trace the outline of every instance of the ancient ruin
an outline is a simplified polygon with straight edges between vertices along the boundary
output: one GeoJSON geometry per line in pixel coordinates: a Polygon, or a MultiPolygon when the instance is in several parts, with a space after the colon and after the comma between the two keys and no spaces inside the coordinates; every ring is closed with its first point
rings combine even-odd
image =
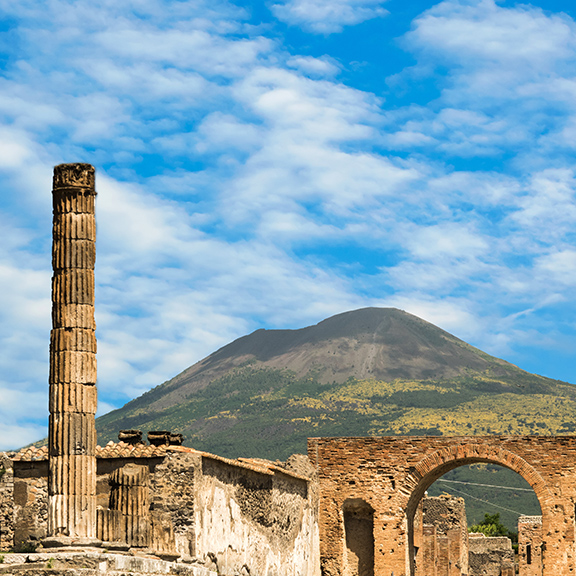
{"type": "Polygon", "coordinates": [[[506,537],[487,537],[483,534],[471,534],[469,540],[469,572],[470,576],[515,576],[514,554],[510,539],[506,537]]]}
{"type": "Polygon", "coordinates": [[[55,167],[53,182],[53,240],[52,319],[53,327],[50,338],[49,406],[50,410],[49,429],[48,536],[53,537],[56,544],[65,544],[74,541],[76,545],[90,543],[95,538],[96,522],[96,441],[95,416],[97,405],[96,382],[96,346],[94,312],[95,218],[95,169],[87,164],[64,164],[55,167]]]}
{"type": "Polygon", "coordinates": [[[542,516],[520,516],[518,523],[518,540],[519,548],[518,552],[519,560],[519,576],[540,576],[542,573],[542,516]]]}
{"type": "MultiPolygon", "coordinates": [[[[576,437],[514,436],[489,436],[485,437],[393,437],[351,438],[313,438],[308,440],[308,454],[319,476],[320,508],[319,512],[322,573],[331,576],[343,575],[346,562],[346,515],[342,513],[351,502],[371,510],[370,519],[374,539],[373,572],[380,576],[413,576],[415,572],[414,520],[418,504],[430,485],[448,471],[462,465],[480,462],[500,464],[520,474],[533,488],[538,498],[542,512],[542,563],[544,576],[553,576],[575,574],[574,504],[576,497],[576,471],[574,464],[576,437]]],[[[364,561],[371,562],[371,556],[364,561]]]]}
{"type": "MultiPolygon", "coordinates": [[[[270,462],[249,459],[231,460],[182,446],[173,445],[129,444],[121,441],[96,448],[96,479],[97,535],[102,541],[100,548],[137,557],[154,557],[169,561],[177,560],[206,574],[254,574],[284,574],[283,567],[292,566],[303,576],[319,574],[317,509],[318,496],[315,487],[314,472],[306,456],[295,456],[281,466],[270,462]]],[[[0,527],[6,527],[5,541],[19,550],[41,542],[47,533],[48,449],[32,447],[21,451],[10,459],[12,481],[4,483],[0,478],[0,527]]]]}
{"type": "Polygon", "coordinates": [[[464,499],[447,496],[431,497],[424,496],[420,502],[415,513],[414,526],[414,548],[415,574],[419,576],[456,576],[469,575],[469,548],[467,523],[464,499]]]}
{"type": "Polygon", "coordinates": [[[63,164],[54,170],[53,279],[53,327],[50,339],[50,421],[48,446],[0,456],[0,550],[16,550],[11,554],[0,554],[0,574],[68,575],[121,574],[175,574],[189,576],[446,576],[513,575],[512,554],[509,539],[467,535],[463,504],[457,499],[423,499],[428,487],[449,470],[468,463],[487,462],[503,465],[524,477],[534,489],[540,503],[543,517],[522,517],[519,523],[519,567],[521,576],[575,576],[576,436],[561,436],[310,438],[307,455],[294,455],[285,462],[240,458],[232,460],[183,446],[183,436],[166,431],[150,431],[147,444],[139,430],[120,430],[119,442],[97,447],[94,421],[96,409],[96,346],[94,317],[95,195],[94,169],[88,164],[63,164]]]}

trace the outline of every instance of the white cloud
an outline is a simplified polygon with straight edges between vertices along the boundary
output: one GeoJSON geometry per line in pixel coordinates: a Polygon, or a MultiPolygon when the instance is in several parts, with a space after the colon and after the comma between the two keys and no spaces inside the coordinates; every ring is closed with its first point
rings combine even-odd
{"type": "MultiPolygon", "coordinates": [[[[1,128],[0,180],[7,193],[0,206],[0,223],[7,239],[0,248],[0,366],[3,374],[13,374],[0,393],[24,387],[39,398],[46,393],[49,319],[50,166],[79,158],[98,165],[97,321],[98,325],[100,411],[106,411],[170,377],[236,337],[262,326],[298,328],[339,312],[368,305],[397,305],[494,352],[513,351],[514,340],[535,341],[546,329],[546,310],[569,302],[573,288],[575,203],[571,148],[575,133],[573,21],[528,7],[505,7],[490,1],[443,2],[418,18],[404,42],[418,59],[415,67],[390,83],[391,89],[422,87],[418,105],[393,104],[338,80],[339,64],[328,55],[317,58],[284,49],[277,28],[248,24],[245,12],[225,2],[139,0],[125,3],[41,2],[0,3],[18,21],[19,61],[10,63],[0,90],[1,128]],[[435,64],[443,65],[446,75],[437,75],[435,64]],[[431,78],[437,90],[427,92],[431,78]]],[[[324,35],[384,13],[382,1],[287,2],[274,5],[275,13],[287,22],[324,35]]],[[[18,414],[6,424],[17,434],[24,418],[18,414]]],[[[46,412],[39,400],[32,405],[40,420],[46,412]]],[[[7,406],[20,400],[10,394],[7,406]]],[[[562,317],[569,323],[574,311],[562,317]]]]}
{"type": "Polygon", "coordinates": [[[573,289],[576,285],[576,250],[572,249],[561,250],[541,257],[537,261],[536,268],[545,278],[552,288],[560,289],[567,287],[573,289]]]}
{"type": "Polygon", "coordinates": [[[6,451],[17,450],[24,446],[43,438],[47,435],[48,430],[46,424],[45,426],[34,424],[9,424],[5,423],[0,423],[0,451],[6,451]]]}
{"type": "Polygon", "coordinates": [[[284,0],[283,4],[272,4],[272,10],[279,19],[291,25],[297,25],[313,33],[328,34],[342,31],[344,26],[355,25],[370,19],[387,15],[388,11],[382,8],[386,0],[284,0]]]}
{"type": "Polygon", "coordinates": [[[528,6],[502,6],[491,0],[446,0],[430,9],[415,20],[413,29],[403,39],[405,46],[416,54],[418,61],[416,66],[395,77],[393,87],[425,82],[434,77],[437,82],[430,94],[441,94],[431,105],[415,109],[394,134],[391,141],[405,146],[414,143],[435,152],[465,157],[483,156],[498,157],[506,150],[518,155],[524,170],[545,164],[548,154],[542,155],[543,146],[551,153],[555,148],[568,144],[570,139],[568,127],[574,114],[574,77],[576,73],[576,23],[566,16],[544,13],[541,9],[528,6]],[[445,74],[437,74],[437,66],[445,66],[445,74]],[[538,141],[542,142],[536,150],[532,145],[538,141]]]}
{"type": "Polygon", "coordinates": [[[514,221],[519,223],[523,229],[529,231],[532,237],[541,242],[556,242],[573,230],[576,225],[576,180],[572,166],[560,169],[549,169],[534,173],[527,184],[525,192],[517,198],[518,209],[511,217],[514,221]]]}
{"type": "Polygon", "coordinates": [[[289,58],[286,63],[289,67],[298,70],[307,75],[314,77],[331,77],[337,74],[340,68],[337,63],[327,56],[320,58],[316,58],[308,56],[299,56],[289,58]]]}
{"type": "MultiPolygon", "coordinates": [[[[508,72],[533,75],[547,72],[560,61],[573,59],[576,40],[574,22],[567,17],[559,15],[547,15],[540,9],[527,6],[506,7],[500,6],[493,0],[476,0],[469,2],[457,0],[447,0],[435,6],[416,19],[414,30],[408,34],[408,41],[427,51],[431,51],[451,61],[456,61],[468,69],[473,61],[473,67],[491,67],[496,75],[508,72]]],[[[514,76],[509,80],[514,82],[518,78],[514,76]]]]}
{"type": "Polygon", "coordinates": [[[13,450],[35,441],[46,435],[47,431],[48,390],[47,382],[33,384],[25,382],[13,382],[0,381],[0,450],[13,450]],[[13,388],[16,383],[18,389],[13,388]]]}

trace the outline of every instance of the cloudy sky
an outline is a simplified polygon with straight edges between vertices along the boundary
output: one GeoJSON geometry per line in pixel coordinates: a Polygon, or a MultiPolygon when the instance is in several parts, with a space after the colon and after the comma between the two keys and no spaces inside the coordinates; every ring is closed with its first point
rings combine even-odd
{"type": "Polygon", "coordinates": [[[395,306],[424,318],[478,347],[534,372],[576,384],[576,10],[568,0],[537,0],[527,5],[511,0],[137,0],[0,0],[0,449],[15,448],[46,435],[48,351],[50,325],[51,175],[55,163],[82,161],[97,166],[97,307],[100,414],[164,381],[231,340],[259,328],[300,328],[342,311],[368,306],[395,306]]]}

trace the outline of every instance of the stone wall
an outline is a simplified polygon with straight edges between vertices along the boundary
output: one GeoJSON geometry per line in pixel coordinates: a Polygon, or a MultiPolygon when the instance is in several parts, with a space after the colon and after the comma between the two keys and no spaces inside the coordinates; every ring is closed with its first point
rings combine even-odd
{"type": "Polygon", "coordinates": [[[482,534],[471,534],[469,540],[469,576],[514,576],[515,572],[514,563],[514,554],[511,541],[508,537],[486,537],[482,534]]]}
{"type": "Polygon", "coordinates": [[[445,495],[438,497],[423,497],[414,516],[414,529],[415,571],[416,576],[468,576],[468,537],[465,504],[464,499],[445,495]]]}
{"type": "Polygon", "coordinates": [[[518,551],[519,571],[519,576],[541,576],[542,572],[542,516],[520,516],[518,523],[518,541],[519,547],[518,551]]]}
{"type": "Polygon", "coordinates": [[[29,462],[15,461],[13,465],[14,477],[14,548],[18,550],[38,545],[41,539],[47,537],[48,505],[48,461],[37,461],[29,462]]]}
{"type": "MultiPolygon", "coordinates": [[[[121,443],[99,448],[97,462],[97,496],[100,539],[107,540],[102,546],[121,550],[136,547],[164,558],[176,558],[205,567],[223,576],[242,574],[254,576],[271,576],[282,575],[317,576],[319,572],[319,541],[317,517],[318,496],[315,482],[310,480],[314,472],[306,456],[293,456],[284,464],[245,459],[231,460],[183,447],[130,446],[121,443]],[[127,483],[131,481],[134,465],[149,471],[143,476],[150,479],[141,503],[148,502],[147,510],[130,511],[130,502],[124,502],[120,507],[110,481],[125,475],[127,483]],[[121,508],[127,508],[124,531],[117,526],[123,521],[121,508]],[[114,534],[122,534],[116,542],[114,534]]],[[[27,548],[46,536],[48,464],[45,451],[35,449],[21,454],[14,459],[14,530],[16,548],[27,548]]],[[[127,485],[126,495],[131,488],[127,485]]]]}
{"type": "Polygon", "coordinates": [[[195,547],[196,557],[209,558],[216,564],[218,573],[223,575],[244,574],[268,576],[296,574],[314,576],[318,574],[319,560],[319,548],[317,518],[317,496],[306,477],[292,471],[306,466],[309,473],[313,472],[305,456],[295,457],[288,461],[286,468],[266,465],[261,461],[244,461],[245,468],[241,468],[224,459],[203,456],[198,468],[195,489],[195,547]]]}
{"type": "Polygon", "coordinates": [[[0,453],[0,551],[5,551],[13,548],[14,532],[14,485],[13,466],[10,457],[5,453],[0,453]]]}
{"type": "Polygon", "coordinates": [[[447,562],[437,567],[437,576],[459,576],[468,574],[468,539],[467,522],[464,499],[450,496],[442,496],[438,497],[426,497],[422,499],[422,521],[424,525],[434,525],[436,529],[436,539],[446,539],[446,544],[442,543],[447,549],[447,562]]]}

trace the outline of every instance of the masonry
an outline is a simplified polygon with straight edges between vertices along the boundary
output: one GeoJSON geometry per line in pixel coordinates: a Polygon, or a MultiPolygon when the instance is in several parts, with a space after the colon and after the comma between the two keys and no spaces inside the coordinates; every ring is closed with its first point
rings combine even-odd
{"type": "MultiPolygon", "coordinates": [[[[314,471],[305,455],[293,456],[284,464],[248,459],[232,460],[182,446],[134,444],[119,442],[96,448],[97,471],[96,494],[98,510],[96,530],[103,549],[114,550],[118,553],[175,560],[222,575],[248,574],[273,576],[286,574],[286,567],[292,567],[300,576],[318,576],[319,548],[317,522],[317,494],[315,490],[314,471]],[[135,478],[134,471],[143,481],[128,482],[146,491],[144,497],[128,495],[128,518],[124,528],[115,533],[106,521],[104,512],[120,511],[123,506],[114,506],[119,474],[135,478]]],[[[7,526],[1,549],[25,549],[42,541],[48,531],[48,449],[30,447],[12,456],[13,480],[5,482],[6,490],[0,492],[0,526],[7,526]]]]}
{"type": "Polygon", "coordinates": [[[519,565],[519,572],[520,576],[540,576],[542,573],[542,516],[521,516],[518,521],[519,565]]]}
{"type": "Polygon", "coordinates": [[[322,573],[327,576],[345,575],[346,557],[346,509],[353,504],[355,508],[369,510],[366,520],[373,528],[373,554],[364,561],[371,564],[372,573],[382,576],[413,576],[415,572],[413,534],[414,518],[417,506],[428,487],[448,471],[460,466],[477,462],[489,462],[504,466],[520,474],[533,488],[538,498],[542,512],[542,532],[543,576],[574,576],[574,504],[576,500],[576,437],[568,436],[547,437],[535,436],[491,436],[487,437],[384,437],[362,438],[311,438],[308,442],[308,455],[318,471],[320,499],[319,518],[322,573]]]}
{"type": "Polygon", "coordinates": [[[467,521],[465,509],[465,500],[444,495],[439,497],[424,497],[420,502],[415,513],[414,528],[415,572],[417,576],[456,576],[469,575],[468,562],[469,551],[467,521]]]}

